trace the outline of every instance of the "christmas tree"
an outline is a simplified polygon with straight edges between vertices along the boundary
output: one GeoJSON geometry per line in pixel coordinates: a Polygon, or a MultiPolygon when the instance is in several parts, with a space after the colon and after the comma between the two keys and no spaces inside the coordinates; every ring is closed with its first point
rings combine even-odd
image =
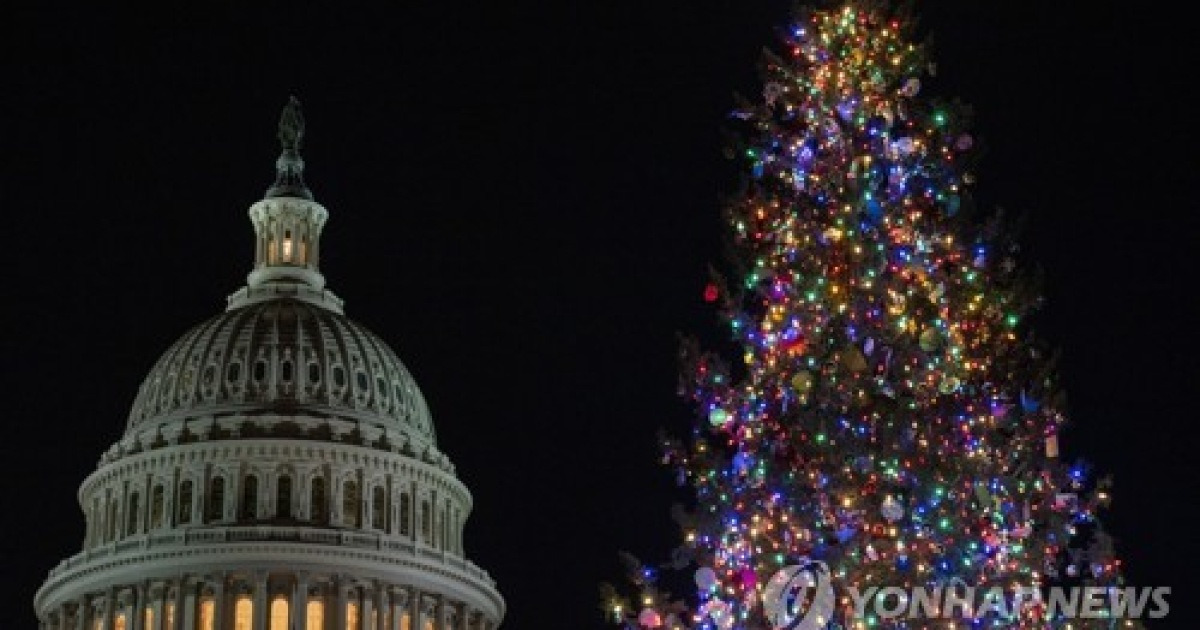
{"type": "Polygon", "coordinates": [[[1084,467],[1059,461],[1058,434],[1066,418],[1051,355],[1033,339],[1026,322],[1040,300],[1034,283],[1016,265],[1012,229],[998,216],[980,216],[971,201],[972,163],[978,152],[965,105],[924,98],[921,80],[935,72],[925,45],[916,42],[911,16],[879,2],[852,1],[834,10],[800,10],[779,51],[765,54],[762,99],[739,104],[731,119],[741,128],[732,156],[746,164],[747,186],[725,208],[735,253],[733,281],[714,278],[703,297],[717,305],[743,355],[729,362],[688,342],[683,348],[682,393],[699,408],[696,427],[685,439],[663,438],[665,460],[694,492],[694,510],[676,515],[685,532],[673,566],[695,573],[696,595],[674,600],[660,586],[656,568],[628,560],[639,594],[628,598],[607,590],[604,605],[617,622],[632,628],[778,628],[781,612],[763,603],[789,568],[819,561],[838,590],[832,602],[821,602],[816,594],[801,604],[821,612],[828,627],[952,627],[944,620],[857,613],[849,589],[862,593],[872,586],[998,588],[1005,601],[965,608],[954,620],[962,627],[1109,627],[1134,623],[1117,619],[1072,620],[1036,600],[1022,602],[1017,591],[1063,585],[1121,586],[1120,565],[1095,515],[1108,499],[1107,482],[1090,480],[1084,467]]]}

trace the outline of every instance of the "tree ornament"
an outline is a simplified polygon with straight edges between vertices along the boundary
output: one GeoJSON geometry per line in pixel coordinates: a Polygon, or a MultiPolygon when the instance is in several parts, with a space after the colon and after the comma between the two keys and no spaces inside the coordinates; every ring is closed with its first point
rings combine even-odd
{"type": "Polygon", "coordinates": [[[706,285],[704,292],[704,301],[710,303],[715,302],[719,296],[719,291],[717,285],[710,283],[706,285]]]}
{"type": "Polygon", "coordinates": [[[863,372],[868,369],[868,365],[864,356],[856,347],[851,346],[842,354],[842,363],[847,370],[854,373],[863,372]]]}
{"type": "Polygon", "coordinates": [[[890,523],[894,523],[903,517],[904,513],[904,506],[892,496],[888,494],[883,501],[880,510],[882,517],[890,523]]]}
{"type": "Polygon", "coordinates": [[[811,372],[803,370],[793,376],[791,380],[791,384],[794,390],[801,396],[806,396],[811,390],[813,383],[813,376],[811,372]]]}
{"type": "Polygon", "coordinates": [[[957,376],[947,375],[940,381],[939,388],[940,393],[947,395],[955,393],[961,385],[961,381],[957,376]]]}
{"type": "Polygon", "coordinates": [[[647,628],[658,628],[662,626],[662,620],[658,612],[650,608],[646,608],[642,610],[638,616],[638,622],[640,626],[647,628]]]}
{"type": "Polygon", "coordinates": [[[967,133],[962,133],[955,141],[954,148],[960,152],[965,152],[970,150],[973,146],[974,141],[972,136],[967,133]]]}
{"type": "Polygon", "coordinates": [[[713,598],[706,602],[700,609],[701,614],[710,617],[719,630],[731,630],[735,621],[730,605],[726,602],[722,600],[713,598]]]}
{"type": "Polygon", "coordinates": [[[911,98],[915,96],[919,91],[921,86],[920,80],[917,77],[912,77],[907,79],[900,90],[900,95],[911,98]]]}
{"type": "Polygon", "coordinates": [[[753,591],[757,583],[757,574],[752,568],[743,568],[738,575],[743,590],[748,591],[753,591]]]}
{"type": "Polygon", "coordinates": [[[1057,433],[1045,437],[1045,453],[1047,458],[1057,458],[1059,455],[1059,446],[1057,433]]]}
{"type": "Polygon", "coordinates": [[[934,352],[941,346],[941,333],[934,327],[929,327],[924,330],[919,338],[919,345],[922,350],[926,352],[934,352]]]}
{"type": "Polygon", "coordinates": [[[718,407],[711,410],[709,414],[709,422],[714,427],[721,428],[726,426],[730,421],[730,415],[725,409],[718,407]]]}
{"type": "Polygon", "coordinates": [[[695,572],[694,577],[695,582],[700,591],[707,592],[713,589],[717,584],[717,576],[715,571],[709,567],[701,567],[695,572]]]}

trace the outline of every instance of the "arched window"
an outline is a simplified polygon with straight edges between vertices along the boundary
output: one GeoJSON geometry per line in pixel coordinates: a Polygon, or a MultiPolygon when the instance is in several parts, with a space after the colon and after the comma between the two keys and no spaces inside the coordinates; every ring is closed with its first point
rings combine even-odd
{"type": "Polygon", "coordinates": [[[270,611],[269,630],[289,630],[289,605],[286,597],[282,595],[278,595],[271,601],[270,611]]]}
{"type": "Polygon", "coordinates": [[[373,490],[372,505],[372,527],[378,530],[385,530],[386,521],[385,490],[383,486],[376,485],[373,490]]]}
{"type": "Polygon", "coordinates": [[[190,480],[184,480],[180,486],[177,523],[182,524],[186,524],[190,522],[192,509],[193,491],[193,482],[190,480]]]}
{"type": "Polygon", "coordinates": [[[249,475],[244,479],[243,486],[241,513],[241,518],[248,520],[257,518],[258,486],[258,477],[253,475],[249,475]]]}
{"type": "Polygon", "coordinates": [[[307,630],[324,630],[324,603],[318,598],[309,598],[306,608],[306,626],[307,630]]]}
{"type": "Polygon", "coordinates": [[[342,518],[343,524],[355,527],[361,527],[360,502],[357,483],[353,480],[346,480],[343,485],[342,510],[342,518]]]}
{"type": "Polygon", "coordinates": [[[225,477],[214,477],[210,483],[210,490],[208,496],[208,520],[213,521],[222,520],[224,516],[225,492],[225,477]]]}
{"type": "Polygon", "coordinates": [[[359,610],[359,605],[357,601],[348,601],[346,611],[346,630],[361,630],[359,610]]]}
{"type": "Polygon", "coordinates": [[[427,499],[421,503],[421,534],[423,542],[430,545],[432,542],[432,517],[430,503],[427,499]]]}
{"type": "Polygon", "coordinates": [[[409,494],[403,492],[400,496],[399,515],[400,522],[399,524],[400,534],[406,536],[411,534],[411,500],[409,494]]]}
{"type": "Polygon", "coordinates": [[[248,595],[241,595],[236,600],[234,610],[234,623],[233,630],[252,630],[253,622],[253,599],[248,595]]]}
{"type": "Polygon", "coordinates": [[[112,541],[115,537],[118,530],[117,527],[117,515],[118,517],[117,503],[110,498],[108,504],[108,511],[106,527],[107,531],[105,537],[105,541],[112,541]]]}
{"type": "Polygon", "coordinates": [[[283,475],[278,479],[277,486],[276,509],[276,517],[288,519],[292,518],[292,481],[291,477],[287,475],[283,475]]]}
{"type": "Polygon", "coordinates": [[[164,487],[161,485],[157,485],[152,489],[151,507],[150,529],[156,529],[162,527],[164,514],[164,487]]]}
{"type": "Polygon", "coordinates": [[[281,362],[280,368],[281,380],[285,383],[290,383],[293,378],[293,363],[289,360],[285,360],[281,362]]]}
{"type": "Polygon", "coordinates": [[[216,615],[214,598],[209,595],[201,599],[199,610],[199,616],[197,630],[215,630],[215,621],[216,615]]]}
{"type": "Polygon", "coordinates": [[[138,522],[139,500],[139,494],[135,492],[130,494],[129,505],[127,512],[127,521],[126,536],[137,534],[138,522]]]}
{"type": "Polygon", "coordinates": [[[293,248],[292,234],[290,229],[285,231],[282,243],[282,258],[283,262],[292,262],[293,248]]]}
{"type": "Polygon", "coordinates": [[[311,520],[318,523],[325,523],[328,517],[326,485],[324,478],[317,477],[312,480],[310,493],[311,513],[311,520]]]}
{"type": "Polygon", "coordinates": [[[439,547],[443,549],[449,549],[449,508],[447,507],[441,511],[440,518],[440,536],[439,547]]]}
{"type": "Polygon", "coordinates": [[[99,497],[93,498],[93,505],[89,521],[89,545],[94,545],[100,542],[103,535],[102,525],[103,515],[103,508],[99,497]]]}

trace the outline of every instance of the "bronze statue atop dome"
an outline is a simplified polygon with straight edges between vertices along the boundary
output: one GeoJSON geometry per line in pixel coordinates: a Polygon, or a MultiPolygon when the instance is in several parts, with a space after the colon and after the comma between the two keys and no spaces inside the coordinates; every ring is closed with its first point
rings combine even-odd
{"type": "Polygon", "coordinates": [[[277,171],[276,181],[266,192],[265,198],[286,197],[296,197],[310,200],[314,197],[303,181],[304,162],[299,153],[305,131],[305,125],[299,100],[291,95],[280,116],[277,136],[281,144],[281,154],[276,163],[277,171]]]}

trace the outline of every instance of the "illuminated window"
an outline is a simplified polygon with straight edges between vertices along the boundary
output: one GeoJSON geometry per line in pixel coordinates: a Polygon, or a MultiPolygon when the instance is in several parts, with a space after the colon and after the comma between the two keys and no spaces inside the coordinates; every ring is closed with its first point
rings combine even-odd
{"type": "Polygon", "coordinates": [[[323,630],[324,624],[324,604],[319,598],[310,598],[306,607],[306,626],[307,630],[323,630]]]}
{"type": "Polygon", "coordinates": [[[271,604],[270,613],[269,630],[288,630],[289,616],[289,607],[287,599],[284,596],[280,595],[274,598],[271,604]]]}
{"type": "Polygon", "coordinates": [[[379,530],[385,529],[386,522],[385,489],[381,486],[377,486],[373,489],[372,506],[372,527],[379,530]]]}
{"type": "Polygon", "coordinates": [[[181,483],[179,499],[179,506],[177,522],[180,524],[186,524],[190,522],[192,507],[193,484],[191,480],[186,480],[181,483]]]}
{"type": "Polygon", "coordinates": [[[211,480],[208,501],[208,519],[212,521],[224,519],[224,505],[225,479],[222,477],[216,477],[211,480]]]}
{"type": "Polygon", "coordinates": [[[164,514],[164,487],[161,485],[157,485],[152,489],[151,506],[151,513],[150,528],[154,529],[162,527],[164,514]]]}
{"type": "Polygon", "coordinates": [[[284,475],[279,478],[277,485],[276,516],[279,518],[292,518],[292,481],[290,476],[284,475]]]}
{"type": "Polygon", "coordinates": [[[102,614],[97,612],[94,615],[92,623],[92,630],[104,630],[104,620],[102,614]]]}
{"type": "Polygon", "coordinates": [[[293,250],[293,243],[290,230],[286,230],[282,244],[282,258],[284,262],[291,262],[293,250]]]}
{"type": "Polygon", "coordinates": [[[253,603],[251,597],[247,595],[243,595],[238,597],[235,603],[234,614],[234,623],[233,630],[251,630],[253,623],[253,603]]]}
{"type": "Polygon", "coordinates": [[[152,608],[146,607],[143,614],[143,628],[148,629],[154,628],[154,612],[152,608]]]}
{"type": "Polygon", "coordinates": [[[255,519],[257,515],[258,489],[258,477],[251,475],[245,478],[243,488],[241,519],[255,519]]]}
{"type": "Polygon", "coordinates": [[[359,606],[357,602],[352,601],[347,603],[346,614],[346,630],[360,630],[359,615],[359,606]]]}
{"type": "Polygon", "coordinates": [[[311,510],[311,520],[318,523],[325,523],[327,516],[326,491],[325,482],[323,478],[318,477],[312,480],[310,496],[311,510]]]}
{"type": "Polygon", "coordinates": [[[212,597],[206,597],[201,600],[199,614],[199,622],[197,626],[197,630],[215,630],[215,618],[216,614],[215,607],[215,603],[212,597]]]}
{"type": "Polygon", "coordinates": [[[410,496],[406,493],[402,493],[400,496],[399,516],[400,522],[399,526],[400,534],[406,536],[410,534],[411,530],[411,503],[410,496]]]}
{"type": "Polygon", "coordinates": [[[114,630],[127,630],[127,622],[125,613],[117,613],[114,623],[114,630]]]}
{"type": "Polygon", "coordinates": [[[176,630],[175,611],[175,604],[172,600],[165,603],[164,614],[164,630],[176,630]]]}
{"type": "Polygon", "coordinates": [[[409,612],[405,611],[406,612],[401,613],[400,622],[399,626],[401,630],[412,630],[412,624],[411,617],[409,612]]]}
{"type": "Polygon", "coordinates": [[[435,630],[434,620],[426,618],[423,623],[423,630],[435,630]]]}
{"type": "Polygon", "coordinates": [[[360,502],[357,483],[352,480],[346,480],[343,485],[342,512],[342,519],[344,524],[354,527],[361,527],[360,502]]]}

